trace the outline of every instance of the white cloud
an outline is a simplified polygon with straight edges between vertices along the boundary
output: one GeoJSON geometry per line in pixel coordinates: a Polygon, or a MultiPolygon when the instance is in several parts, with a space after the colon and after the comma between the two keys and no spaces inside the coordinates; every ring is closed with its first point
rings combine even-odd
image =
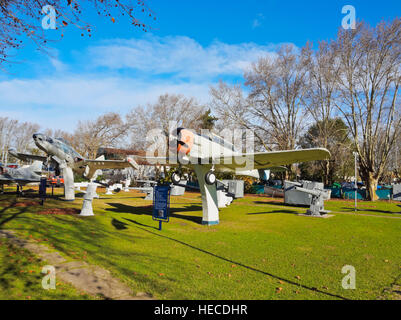
{"type": "Polygon", "coordinates": [[[29,79],[4,81],[0,81],[1,114],[24,121],[30,121],[38,123],[44,127],[59,128],[72,131],[78,121],[92,118],[105,112],[117,111],[124,114],[137,105],[145,105],[156,100],[159,95],[169,92],[197,97],[200,101],[207,102],[209,83],[174,83],[167,81],[143,82],[137,79],[125,78],[100,78],[84,77],[75,77],[34,80],[29,79]]]}
{"type": "Polygon", "coordinates": [[[207,46],[203,46],[191,38],[179,36],[162,38],[153,36],[148,36],[143,39],[121,40],[109,40],[88,48],[73,62],[60,59],[58,54],[44,66],[42,61],[29,63],[44,71],[35,78],[22,78],[0,79],[0,114],[16,118],[22,121],[30,121],[38,123],[44,127],[57,128],[72,131],[79,120],[91,119],[105,112],[116,111],[124,114],[136,106],[154,102],[161,93],[179,93],[197,98],[200,102],[205,103],[209,101],[209,87],[219,80],[239,80],[250,63],[267,54],[272,54],[273,45],[258,45],[253,43],[231,44],[215,41],[207,46]],[[52,68],[54,72],[48,71],[52,68]]]}
{"type": "Polygon", "coordinates": [[[275,46],[269,45],[258,45],[253,43],[227,44],[216,40],[208,46],[203,46],[194,40],[190,38],[182,36],[161,38],[153,36],[150,36],[143,39],[119,40],[108,41],[100,45],[92,47],[88,49],[88,56],[93,66],[100,67],[105,67],[111,69],[131,69],[149,74],[157,75],[170,74],[180,77],[201,78],[207,78],[219,76],[242,76],[245,69],[250,63],[255,61],[260,57],[270,53],[275,46]]]}
{"type": "Polygon", "coordinates": [[[252,21],[252,28],[254,29],[261,26],[262,24],[262,22],[265,18],[263,14],[259,13],[256,18],[252,21]]]}

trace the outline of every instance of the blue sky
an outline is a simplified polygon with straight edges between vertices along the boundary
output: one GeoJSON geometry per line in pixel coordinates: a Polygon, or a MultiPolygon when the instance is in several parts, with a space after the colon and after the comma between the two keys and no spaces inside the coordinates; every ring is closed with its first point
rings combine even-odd
{"type": "MultiPolygon", "coordinates": [[[[73,131],[78,120],[90,119],[104,112],[115,111],[126,113],[133,107],[155,101],[158,95],[165,93],[179,93],[196,97],[200,102],[207,103],[209,88],[221,79],[230,82],[241,82],[243,73],[250,63],[265,55],[271,54],[280,43],[291,43],[299,47],[310,41],[328,40],[335,37],[343,17],[341,10],[344,5],[354,5],[357,19],[363,19],[374,25],[383,20],[390,20],[401,15],[401,2],[394,0],[375,1],[371,0],[350,1],[334,0],[326,1],[230,0],[152,0],[146,2],[157,17],[156,21],[144,18],[144,22],[150,22],[153,29],[146,33],[132,26],[122,17],[117,17],[114,24],[108,18],[98,17],[93,11],[84,18],[94,26],[91,38],[81,36],[81,32],[70,27],[65,31],[63,40],[51,43],[51,55],[39,54],[33,45],[28,45],[14,54],[13,60],[17,62],[7,66],[7,72],[0,72],[0,115],[38,123],[44,128],[55,128],[73,131]]],[[[56,37],[58,31],[48,30],[49,35],[56,37]]]]}

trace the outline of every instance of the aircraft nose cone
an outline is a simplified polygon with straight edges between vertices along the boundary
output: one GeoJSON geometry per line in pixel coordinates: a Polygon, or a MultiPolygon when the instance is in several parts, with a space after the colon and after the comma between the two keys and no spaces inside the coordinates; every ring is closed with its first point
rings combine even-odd
{"type": "Polygon", "coordinates": [[[33,138],[36,142],[41,141],[45,140],[44,139],[44,136],[43,135],[39,133],[35,133],[34,135],[33,133],[33,138]]]}

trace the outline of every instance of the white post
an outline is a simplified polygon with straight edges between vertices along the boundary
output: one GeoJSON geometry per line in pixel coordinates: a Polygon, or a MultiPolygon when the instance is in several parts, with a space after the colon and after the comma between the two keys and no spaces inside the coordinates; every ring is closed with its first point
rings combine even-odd
{"type": "Polygon", "coordinates": [[[129,192],[129,187],[131,183],[131,179],[126,179],[125,181],[125,185],[124,190],[125,192],[129,192]]]}
{"type": "Polygon", "coordinates": [[[206,173],[210,170],[210,167],[205,165],[194,165],[194,169],[198,179],[201,195],[202,201],[203,217],[202,224],[207,225],[214,225],[219,224],[219,213],[218,206],[217,191],[216,184],[208,185],[205,181],[205,177],[206,173]]]}

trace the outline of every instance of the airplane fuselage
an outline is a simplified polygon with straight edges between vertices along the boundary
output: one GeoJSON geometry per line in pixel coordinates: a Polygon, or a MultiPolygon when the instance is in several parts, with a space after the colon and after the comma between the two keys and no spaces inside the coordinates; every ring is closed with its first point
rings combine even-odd
{"type": "Polygon", "coordinates": [[[61,140],[52,138],[41,134],[34,134],[33,137],[35,143],[39,149],[43,151],[55,162],[57,167],[64,162],[67,166],[73,169],[75,173],[82,174],[85,172],[86,166],[81,166],[79,163],[85,159],[70,146],[61,140]]]}
{"type": "MultiPolygon", "coordinates": [[[[213,166],[215,164],[213,160],[216,159],[226,158],[228,162],[230,161],[232,156],[237,156],[241,154],[232,143],[212,133],[205,135],[195,133],[189,129],[179,128],[177,131],[177,139],[170,140],[170,151],[177,154],[177,162],[184,165],[199,164],[209,164],[213,166]]],[[[229,172],[250,177],[268,179],[269,175],[269,170],[261,170],[266,173],[263,173],[259,170],[254,169],[246,170],[236,170],[228,166],[224,166],[218,165],[218,170],[222,172],[229,172]]],[[[216,164],[221,162],[217,161],[216,164]]]]}

